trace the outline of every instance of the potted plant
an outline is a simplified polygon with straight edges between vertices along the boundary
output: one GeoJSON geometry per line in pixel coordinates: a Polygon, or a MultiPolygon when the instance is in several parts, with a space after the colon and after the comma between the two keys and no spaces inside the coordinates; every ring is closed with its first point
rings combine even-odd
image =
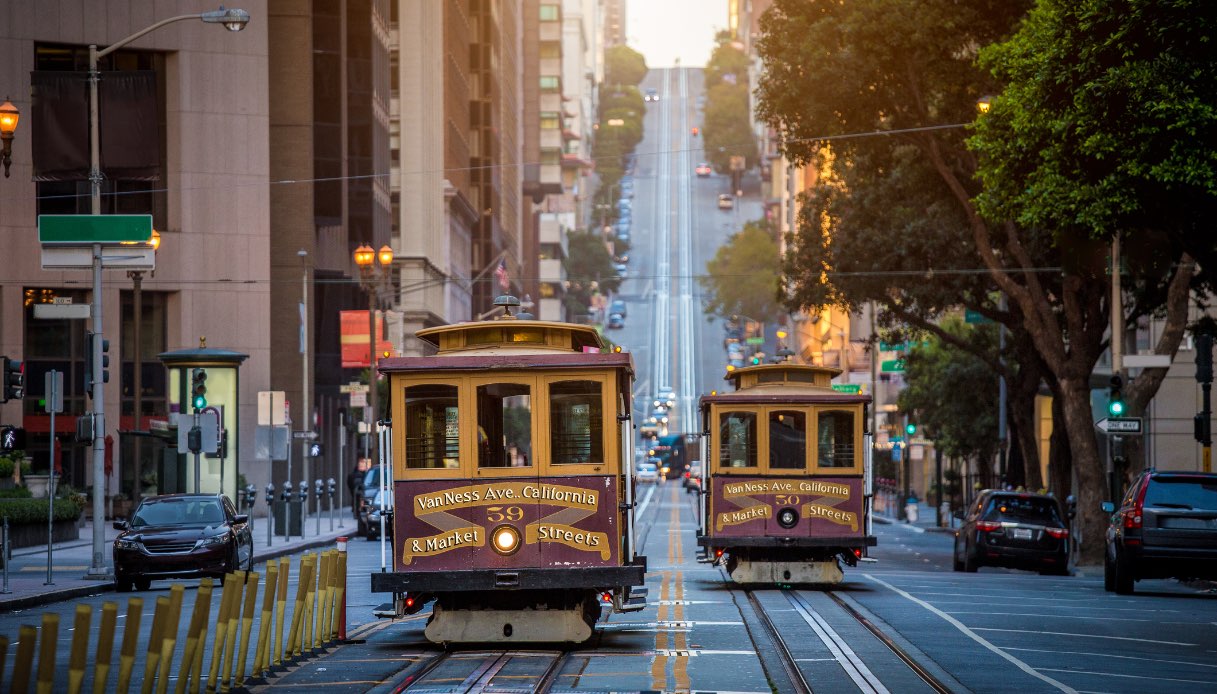
{"type": "Polygon", "coordinates": [[[28,460],[21,463],[21,474],[25,485],[30,491],[33,498],[47,498],[49,493],[50,474],[32,474],[32,467],[28,460]]]}
{"type": "Polygon", "coordinates": [[[126,519],[130,515],[131,507],[131,502],[125,493],[115,493],[111,498],[113,519],[118,520],[126,519]]]}
{"type": "Polygon", "coordinates": [[[5,489],[15,487],[16,485],[17,474],[22,457],[16,453],[0,454],[0,489],[5,489]]]}

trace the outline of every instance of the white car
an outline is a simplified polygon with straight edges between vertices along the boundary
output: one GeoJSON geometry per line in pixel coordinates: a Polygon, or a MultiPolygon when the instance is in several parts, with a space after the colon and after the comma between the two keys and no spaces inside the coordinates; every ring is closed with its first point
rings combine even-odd
{"type": "Polygon", "coordinates": [[[635,475],[639,483],[656,484],[659,480],[659,474],[658,469],[653,463],[643,463],[639,464],[635,475]]]}

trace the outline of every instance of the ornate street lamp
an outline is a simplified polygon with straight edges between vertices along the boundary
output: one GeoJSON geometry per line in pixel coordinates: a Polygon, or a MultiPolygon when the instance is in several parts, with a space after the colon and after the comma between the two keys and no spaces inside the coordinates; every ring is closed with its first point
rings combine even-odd
{"type": "MultiPolygon", "coordinates": [[[[136,431],[142,431],[142,340],[141,336],[142,322],[142,270],[128,270],[127,275],[133,282],[133,372],[132,376],[133,412],[134,427],[136,431]]],[[[135,461],[133,493],[130,498],[135,502],[140,501],[139,489],[141,449],[141,437],[137,436],[133,438],[133,456],[135,461]]],[[[162,236],[154,228],[149,244],[155,253],[159,248],[162,236]]]]}
{"type": "Polygon", "coordinates": [[[377,359],[376,318],[378,291],[389,275],[394,256],[392,249],[387,245],[382,246],[378,252],[368,245],[361,245],[355,249],[353,256],[361,275],[360,285],[368,293],[369,310],[369,405],[371,428],[369,432],[369,452],[373,462],[377,455],[377,441],[375,425],[378,408],[378,394],[376,370],[377,359]]]}
{"type": "Polygon", "coordinates": [[[11,147],[20,114],[16,106],[6,97],[5,103],[0,104],[0,140],[3,144],[0,154],[4,169],[4,174],[6,178],[10,176],[11,154],[11,147]]]}

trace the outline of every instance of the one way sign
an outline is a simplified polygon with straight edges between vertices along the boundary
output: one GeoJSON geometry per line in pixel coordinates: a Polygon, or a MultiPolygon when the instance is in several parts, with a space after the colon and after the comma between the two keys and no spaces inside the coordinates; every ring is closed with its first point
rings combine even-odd
{"type": "Polygon", "coordinates": [[[1107,417],[1096,422],[1096,427],[1105,433],[1114,434],[1142,435],[1142,418],[1125,418],[1107,417]]]}

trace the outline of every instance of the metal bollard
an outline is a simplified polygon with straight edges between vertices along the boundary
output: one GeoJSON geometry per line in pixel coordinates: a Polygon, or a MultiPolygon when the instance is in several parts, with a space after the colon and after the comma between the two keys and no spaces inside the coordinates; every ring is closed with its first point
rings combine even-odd
{"type": "Polygon", "coordinates": [[[275,485],[272,483],[268,483],[265,489],[265,498],[268,511],[267,520],[267,531],[268,535],[267,546],[269,547],[273,545],[274,505],[275,497],[275,485]]]}
{"type": "Polygon", "coordinates": [[[235,686],[242,686],[246,678],[246,662],[252,628],[254,614],[256,607],[257,591],[260,575],[255,572],[248,572],[245,589],[246,594],[241,626],[240,651],[237,663],[237,667],[233,681],[235,686]]]}
{"type": "Polygon", "coordinates": [[[216,630],[206,689],[210,692],[218,691],[217,687],[220,671],[220,667],[227,638],[230,613],[232,609],[237,582],[231,573],[224,577],[220,608],[216,624],[216,630]]]}
{"type": "Polygon", "coordinates": [[[278,562],[272,560],[266,563],[266,582],[257,642],[256,646],[252,677],[260,679],[269,668],[269,644],[273,623],[275,597],[278,578],[278,562]]]}
{"type": "Polygon", "coordinates": [[[24,693],[28,692],[38,634],[37,626],[23,625],[19,629],[18,644],[10,691],[24,693]]]}
{"type": "Polygon", "coordinates": [[[168,618],[168,612],[170,605],[170,598],[163,596],[156,598],[156,605],[151,632],[146,653],[145,666],[141,689],[142,694],[152,694],[154,684],[161,651],[160,647],[164,638],[165,624],[168,618]]]}
{"type": "Polygon", "coordinates": [[[196,596],[191,618],[188,627],[184,653],[175,690],[177,694],[185,694],[194,660],[202,656],[200,637],[205,627],[205,623],[209,615],[210,605],[210,600],[214,584],[213,579],[203,578],[196,596]]]}
{"type": "Polygon", "coordinates": [[[96,649],[93,683],[93,694],[104,694],[111,667],[114,638],[117,622],[117,603],[111,601],[103,602],[97,650],[96,649]]]}
{"type": "Polygon", "coordinates": [[[170,592],[170,605],[161,642],[160,673],[156,686],[156,694],[166,694],[171,666],[176,644],[184,592],[184,586],[180,584],[172,584],[170,592]]]}
{"type": "Polygon", "coordinates": [[[80,694],[87,666],[89,631],[92,613],[92,608],[87,605],[77,604],[75,612],[75,618],[69,659],[68,682],[68,694],[80,694]]]}
{"type": "Polygon", "coordinates": [[[270,665],[278,667],[282,665],[285,648],[283,629],[285,618],[288,583],[291,562],[289,557],[281,557],[280,562],[278,576],[279,581],[276,593],[276,600],[274,638],[273,648],[271,653],[273,657],[268,664],[268,670],[270,665]]]}
{"type": "Polygon", "coordinates": [[[346,607],[346,578],[347,544],[348,538],[340,536],[337,540],[339,583],[337,601],[340,607],[338,617],[337,636],[338,642],[345,642],[347,638],[346,627],[347,612],[346,607]]]}
{"type": "Polygon", "coordinates": [[[3,570],[3,585],[0,593],[5,594],[11,594],[11,590],[9,584],[9,566],[11,559],[11,554],[9,544],[9,521],[7,516],[3,516],[3,522],[2,529],[0,529],[0,539],[2,556],[3,570]]]}
{"type": "Polygon", "coordinates": [[[59,615],[55,613],[43,613],[41,629],[41,647],[36,688],[36,694],[51,694],[54,690],[54,682],[59,623],[60,619],[59,615]]]}
{"type": "Polygon", "coordinates": [[[142,598],[129,598],[126,620],[124,626],[124,635],[120,650],[120,664],[117,688],[118,694],[127,694],[136,655],[137,645],[142,614],[143,602],[142,598]]]}

